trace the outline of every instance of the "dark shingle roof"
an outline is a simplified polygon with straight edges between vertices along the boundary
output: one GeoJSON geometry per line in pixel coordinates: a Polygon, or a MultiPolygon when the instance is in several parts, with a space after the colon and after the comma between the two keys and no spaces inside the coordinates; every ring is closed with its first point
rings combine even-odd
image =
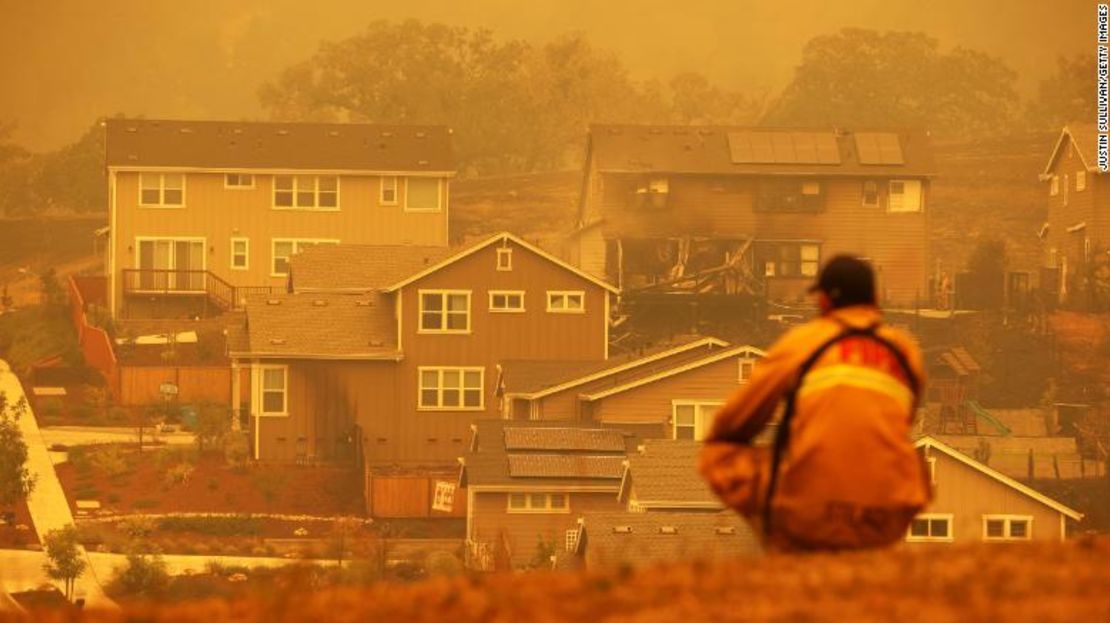
{"type": "Polygon", "coordinates": [[[510,426],[504,428],[504,446],[507,450],[590,451],[624,452],[626,447],[624,436],[620,431],[612,429],[589,429],[577,427],[554,426],[549,422],[547,427],[518,427],[510,426]]]}
{"type": "Polygon", "coordinates": [[[365,358],[393,358],[399,356],[393,309],[388,295],[372,294],[350,295],[326,294],[283,294],[249,298],[246,307],[247,355],[296,358],[326,357],[365,358]]]}
{"type": "Polygon", "coordinates": [[[669,504],[679,508],[694,505],[719,508],[722,504],[697,471],[698,459],[701,443],[694,441],[655,439],[645,439],[637,451],[631,452],[628,459],[631,493],[637,503],[651,506],[658,505],[666,508],[669,504]]]}
{"type": "Polygon", "coordinates": [[[614,512],[610,513],[591,513],[584,516],[579,549],[584,554],[588,566],[593,569],[610,568],[627,565],[638,567],[651,564],[694,559],[713,559],[758,555],[762,551],[757,537],[745,521],[732,512],[647,512],[643,513],[614,512]]]}
{"type": "Polygon", "coordinates": [[[404,279],[441,261],[456,251],[448,247],[388,245],[314,245],[291,258],[291,269],[294,291],[370,291],[384,289],[404,279]]]}
{"type": "Polygon", "coordinates": [[[229,169],[352,170],[358,171],[451,173],[455,168],[450,130],[444,126],[410,126],[363,124],[203,121],[132,119],[108,119],[107,124],[106,163],[113,167],[177,167],[229,169]]]}
{"type": "Polygon", "coordinates": [[[596,455],[552,454],[531,454],[511,453],[507,455],[509,476],[513,478],[572,478],[595,479],[621,479],[624,469],[623,464],[625,457],[623,453],[608,456],[596,455]]]}
{"type": "Polygon", "coordinates": [[[935,174],[933,155],[927,133],[916,131],[878,132],[878,134],[896,134],[905,164],[864,164],[860,162],[856,134],[877,134],[871,130],[861,130],[856,133],[831,129],[764,128],[723,126],[593,125],[590,130],[591,152],[598,169],[604,172],[647,172],[735,175],[797,174],[820,175],[884,175],[927,176],[935,174]],[[792,162],[746,162],[734,161],[736,154],[730,141],[730,134],[735,137],[768,135],[769,139],[792,137],[798,135],[834,135],[837,157],[828,162],[807,162],[805,157],[792,162]]]}

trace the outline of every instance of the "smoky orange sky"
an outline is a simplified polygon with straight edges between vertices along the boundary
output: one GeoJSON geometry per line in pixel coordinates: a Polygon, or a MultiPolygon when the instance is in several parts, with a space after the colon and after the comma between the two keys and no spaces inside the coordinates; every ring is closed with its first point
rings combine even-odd
{"type": "Polygon", "coordinates": [[[51,149],[73,140],[99,116],[118,113],[156,117],[250,119],[264,116],[256,96],[259,85],[287,66],[311,56],[321,41],[351,37],[372,20],[413,18],[490,29],[500,38],[522,38],[540,42],[570,31],[585,32],[596,46],[615,50],[638,78],[667,77],[681,71],[698,71],[724,86],[755,94],[773,94],[788,81],[806,40],[850,26],[883,30],[924,31],[938,38],[943,48],[962,45],[1002,57],[1019,75],[1018,91],[1028,95],[1054,67],[1057,56],[1094,52],[1095,3],[1085,0],[938,1],[866,0],[644,0],[628,1],[580,0],[309,0],[0,0],[0,122],[16,122],[15,140],[33,150],[51,149]]]}

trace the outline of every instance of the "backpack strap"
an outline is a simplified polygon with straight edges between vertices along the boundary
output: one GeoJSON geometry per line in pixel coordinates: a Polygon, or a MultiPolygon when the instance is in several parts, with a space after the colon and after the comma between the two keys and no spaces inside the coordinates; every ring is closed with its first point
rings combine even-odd
{"type": "Polygon", "coordinates": [[[910,412],[911,422],[915,414],[920,386],[920,381],[913,371],[905,354],[891,342],[877,334],[877,330],[881,323],[877,321],[863,328],[852,327],[837,319],[843,328],[839,333],[825,341],[803,361],[798,370],[794,383],[785,395],[785,406],[783,415],[773,441],[770,478],[763,511],[763,529],[766,536],[771,534],[771,503],[777,488],[780,464],[790,438],[790,431],[796,408],[796,399],[805,376],[827,350],[844,339],[855,337],[864,337],[880,344],[890,351],[901,368],[910,386],[913,396],[910,412]]]}

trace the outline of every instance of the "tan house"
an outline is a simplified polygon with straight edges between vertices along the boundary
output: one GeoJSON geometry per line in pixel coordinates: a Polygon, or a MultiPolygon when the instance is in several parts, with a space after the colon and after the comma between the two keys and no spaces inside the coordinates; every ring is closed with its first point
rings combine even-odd
{"type": "Polygon", "coordinates": [[[293,292],[250,298],[243,322],[231,335],[230,355],[234,369],[249,369],[250,384],[233,386],[233,406],[246,401],[251,416],[255,458],[263,460],[333,460],[355,455],[371,467],[398,465],[416,467],[452,465],[465,449],[471,422],[501,416],[496,387],[498,364],[507,359],[601,362],[608,357],[609,305],[615,288],[566,264],[512,234],[502,233],[447,253],[421,247],[316,247],[293,259],[293,292]],[[362,256],[374,261],[354,262],[351,256],[362,256]]]}
{"type": "Polygon", "coordinates": [[[665,513],[600,512],[587,514],[580,518],[574,553],[578,566],[594,571],[615,570],[625,568],[641,568],[657,564],[696,560],[722,560],[760,555],[761,550],[758,540],[744,519],[732,512],[692,512],[678,511],[665,513]]]}
{"type": "Polygon", "coordinates": [[[1079,521],[1083,515],[932,437],[926,436],[915,442],[928,465],[936,497],[912,523],[906,538],[907,543],[915,545],[931,543],[1029,541],[1062,541],[1067,538],[1068,520],[1079,521]]]}
{"type": "Polygon", "coordinates": [[[569,243],[568,254],[575,264],[618,285],[626,297],[679,292],[687,294],[746,295],[786,302],[799,301],[824,260],[838,253],[850,253],[870,260],[877,271],[881,301],[888,306],[910,306],[929,299],[932,264],[928,248],[930,179],[935,171],[928,135],[918,132],[779,129],[711,126],[594,125],[589,132],[576,232],[569,243]]]}
{"type": "Polygon", "coordinates": [[[1045,251],[1041,285],[1060,302],[1084,308],[1092,307],[1106,309],[1110,301],[1098,301],[1090,280],[1101,277],[1106,296],[1110,296],[1110,211],[1110,190],[1098,160],[1098,131],[1094,123],[1073,123],[1063,128],[1040,179],[1047,185],[1048,219],[1040,231],[1045,251]],[[1104,272],[1095,276],[1100,267],[1104,272]]]}
{"type": "Polygon", "coordinates": [[[280,292],[287,286],[290,258],[309,247],[322,244],[448,245],[449,182],[455,171],[449,129],[439,126],[233,122],[111,119],[106,122],[106,157],[109,185],[110,240],[106,250],[109,306],[114,317],[184,317],[236,308],[251,294],[280,292]]]}

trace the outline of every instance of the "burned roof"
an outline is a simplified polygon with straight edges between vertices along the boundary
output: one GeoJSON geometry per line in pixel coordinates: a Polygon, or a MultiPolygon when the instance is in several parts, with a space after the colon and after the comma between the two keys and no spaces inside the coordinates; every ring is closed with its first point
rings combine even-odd
{"type": "Polygon", "coordinates": [[[110,119],[106,123],[106,162],[108,166],[121,168],[170,167],[213,169],[268,169],[424,173],[450,174],[455,170],[450,129],[444,126],[414,126],[366,124],[110,119]]]}
{"type": "Polygon", "coordinates": [[[293,256],[290,261],[293,289],[299,292],[322,292],[329,291],[368,292],[386,288],[450,256],[455,251],[447,246],[440,247],[407,245],[314,245],[293,256]]]}
{"type": "Polygon", "coordinates": [[[578,541],[578,553],[584,556],[588,567],[592,568],[629,566],[638,567],[651,564],[696,559],[716,559],[759,555],[762,551],[758,538],[746,521],[731,512],[618,512],[590,513],[583,516],[578,541]]]}
{"type": "Polygon", "coordinates": [[[741,175],[902,176],[925,177],[936,174],[933,153],[927,133],[921,131],[864,129],[855,132],[832,128],[775,128],[715,126],[593,125],[590,130],[591,156],[601,172],[741,175]]]}
{"type": "Polygon", "coordinates": [[[235,354],[279,358],[395,359],[399,357],[396,333],[396,324],[389,296],[377,294],[348,295],[330,294],[281,294],[248,298],[246,306],[246,350],[235,354]]]}
{"type": "Polygon", "coordinates": [[[582,451],[624,452],[626,445],[623,434],[619,430],[609,429],[585,428],[570,426],[558,426],[551,422],[546,427],[507,427],[503,429],[505,450],[582,451]]]}
{"type": "Polygon", "coordinates": [[[698,456],[702,443],[694,441],[658,439],[645,439],[637,450],[629,454],[628,481],[625,485],[628,489],[623,492],[642,506],[654,508],[688,508],[692,507],[721,508],[721,503],[697,471],[698,456]]]}

